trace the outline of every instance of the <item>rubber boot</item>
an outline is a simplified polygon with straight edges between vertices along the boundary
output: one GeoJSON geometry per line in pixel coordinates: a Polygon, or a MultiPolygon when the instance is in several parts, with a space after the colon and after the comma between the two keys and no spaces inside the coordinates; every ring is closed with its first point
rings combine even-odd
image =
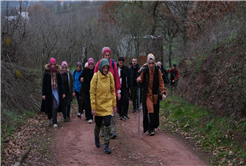
{"type": "Polygon", "coordinates": [[[95,140],[95,144],[98,149],[100,146],[99,135],[100,131],[100,127],[99,127],[95,124],[94,130],[95,140]]]}
{"type": "Polygon", "coordinates": [[[109,150],[110,136],[111,126],[106,127],[105,125],[104,128],[104,149],[105,153],[110,154],[111,152],[110,148],[109,150]]]}
{"type": "MultiPolygon", "coordinates": [[[[101,137],[104,137],[104,127],[102,127],[101,133],[101,137]]],[[[105,123],[101,124],[104,125],[104,124],[105,123]]]]}
{"type": "Polygon", "coordinates": [[[111,154],[111,150],[109,148],[109,144],[105,144],[104,147],[104,152],[107,154],[111,154]]]}

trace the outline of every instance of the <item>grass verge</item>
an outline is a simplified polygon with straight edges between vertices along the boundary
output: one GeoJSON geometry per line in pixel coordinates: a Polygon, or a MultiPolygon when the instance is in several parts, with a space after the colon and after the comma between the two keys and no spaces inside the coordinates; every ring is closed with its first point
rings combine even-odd
{"type": "Polygon", "coordinates": [[[187,140],[191,140],[195,144],[196,148],[200,149],[204,152],[213,156],[210,162],[214,165],[245,165],[246,161],[246,120],[245,118],[238,120],[233,119],[229,117],[220,117],[204,108],[196,106],[187,102],[183,98],[176,96],[171,97],[167,98],[166,102],[161,102],[160,118],[161,122],[161,129],[174,133],[178,134],[187,140]]]}

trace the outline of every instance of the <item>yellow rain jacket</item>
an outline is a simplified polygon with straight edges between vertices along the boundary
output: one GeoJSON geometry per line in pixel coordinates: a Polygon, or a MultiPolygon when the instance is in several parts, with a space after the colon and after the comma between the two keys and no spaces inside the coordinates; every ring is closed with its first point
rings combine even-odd
{"type": "Polygon", "coordinates": [[[116,102],[115,89],[114,85],[115,85],[114,81],[113,76],[109,71],[108,74],[104,75],[99,71],[98,72],[94,74],[92,79],[91,81],[90,92],[91,106],[91,110],[96,110],[95,116],[103,116],[112,115],[113,111],[113,107],[116,107],[116,102]]]}

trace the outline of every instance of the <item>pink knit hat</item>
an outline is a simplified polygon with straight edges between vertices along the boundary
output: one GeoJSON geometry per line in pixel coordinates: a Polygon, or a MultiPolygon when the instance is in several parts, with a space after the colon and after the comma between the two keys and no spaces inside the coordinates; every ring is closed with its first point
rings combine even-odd
{"type": "Polygon", "coordinates": [[[110,56],[111,54],[111,49],[108,47],[104,47],[102,50],[102,58],[105,58],[103,57],[107,51],[108,53],[109,51],[110,56]]]}
{"type": "Polygon", "coordinates": [[[88,66],[90,63],[94,63],[92,64],[95,65],[94,60],[93,58],[89,58],[88,61],[88,66]]]}
{"type": "MultiPolygon", "coordinates": [[[[61,63],[61,67],[65,66],[64,65],[68,68],[68,65],[66,61],[64,61],[61,63]]],[[[63,74],[65,74],[62,69],[61,72],[63,74]]]]}

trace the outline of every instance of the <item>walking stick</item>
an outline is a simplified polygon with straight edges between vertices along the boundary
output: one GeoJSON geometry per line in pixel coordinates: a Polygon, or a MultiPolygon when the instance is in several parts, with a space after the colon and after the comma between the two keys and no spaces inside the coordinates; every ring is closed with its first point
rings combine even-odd
{"type": "Polygon", "coordinates": [[[139,86],[138,93],[138,136],[140,133],[140,88],[139,86]]]}
{"type": "MultiPolygon", "coordinates": [[[[83,112],[83,81],[81,84],[80,95],[81,93],[80,107],[80,112],[84,113],[83,112]]],[[[80,120],[82,116],[82,115],[81,113],[80,116],[80,120]]]]}

